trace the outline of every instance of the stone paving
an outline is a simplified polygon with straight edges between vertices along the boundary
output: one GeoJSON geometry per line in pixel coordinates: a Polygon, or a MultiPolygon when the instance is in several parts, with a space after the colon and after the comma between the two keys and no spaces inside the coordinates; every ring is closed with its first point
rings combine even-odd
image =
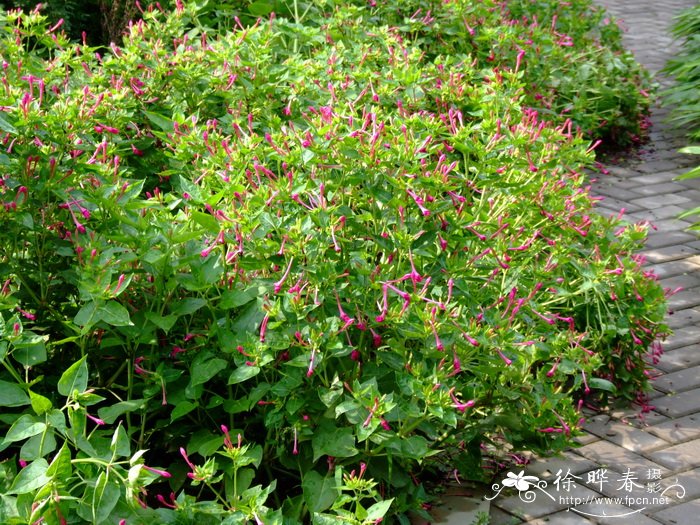
{"type": "MultiPolygon", "coordinates": [[[[664,345],[665,354],[658,366],[659,377],[654,381],[653,410],[640,419],[638,407],[591,415],[585,427],[587,434],[580,439],[581,445],[558,458],[538,460],[523,467],[526,475],[534,475],[549,481],[548,490],[555,498],[538,492],[536,502],[524,503],[517,495],[495,498],[491,504],[491,525],[575,525],[582,524],[689,525],[700,523],[700,239],[686,230],[690,223],[676,218],[681,211],[700,205],[700,179],[679,182],[672,180],[697,163],[697,159],[679,154],[677,150],[687,144],[683,134],[666,123],[667,109],[658,107],[653,110],[650,143],[621,162],[607,166],[609,174],[600,176],[593,186],[593,193],[606,197],[599,205],[600,213],[617,215],[624,207],[626,219],[633,222],[648,220],[656,227],[650,233],[645,252],[649,267],[655,271],[664,287],[684,289],[670,298],[668,322],[675,332],[664,345]],[[554,490],[557,473],[560,479],[558,493],[554,490]],[[669,500],[658,501],[661,494],[669,500]],[[582,504],[570,498],[581,498],[582,504]],[[606,501],[597,497],[614,498],[606,501]]],[[[695,0],[597,0],[626,28],[625,45],[648,70],[656,75],[677,48],[668,31],[673,15],[695,4],[695,0]]],[[[659,75],[655,78],[662,88],[671,81],[659,75]]]]}

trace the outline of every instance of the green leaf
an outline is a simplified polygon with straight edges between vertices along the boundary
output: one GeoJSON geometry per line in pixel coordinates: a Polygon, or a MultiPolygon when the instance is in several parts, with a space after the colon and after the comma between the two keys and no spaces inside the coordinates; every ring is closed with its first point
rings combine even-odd
{"type": "Polygon", "coordinates": [[[616,393],[617,389],[614,384],[610,381],[602,378],[594,378],[589,379],[588,383],[591,388],[606,391],[612,393],[616,393]]]}
{"type": "Polygon", "coordinates": [[[242,333],[255,331],[261,322],[265,315],[265,312],[259,307],[257,301],[256,303],[250,304],[243,308],[239,315],[233,323],[232,328],[234,332],[242,333]]]}
{"type": "Polygon", "coordinates": [[[228,379],[228,384],[230,385],[240,383],[247,380],[259,374],[262,368],[255,366],[248,366],[246,365],[236,368],[230,375],[228,379]]]}
{"type": "Polygon", "coordinates": [[[40,457],[28,465],[20,471],[6,494],[21,494],[28,493],[37,489],[49,482],[51,478],[46,476],[48,465],[47,461],[40,457]]]}
{"type": "Polygon", "coordinates": [[[5,437],[3,442],[14,442],[26,439],[43,432],[47,427],[45,423],[36,419],[34,415],[24,414],[17,419],[10,428],[5,437]]]}
{"type": "Polygon", "coordinates": [[[163,316],[155,312],[149,312],[151,311],[145,313],[145,318],[151,322],[159,328],[167,333],[173,327],[177,320],[177,316],[173,315],[169,315],[163,316]]]}
{"type": "Polygon", "coordinates": [[[198,211],[192,211],[190,214],[191,219],[198,224],[204,228],[210,233],[214,234],[218,234],[220,231],[220,227],[219,223],[215,217],[210,214],[206,214],[198,211]]]}
{"type": "Polygon", "coordinates": [[[45,362],[47,358],[45,343],[46,336],[40,336],[29,331],[23,333],[19,341],[14,343],[15,348],[12,353],[13,358],[22,365],[26,367],[34,366],[41,363],[45,362]]]}
{"type": "Polygon", "coordinates": [[[154,124],[164,131],[174,131],[174,124],[172,120],[160,114],[149,111],[143,110],[144,115],[154,124]]]}
{"type": "Polygon", "coordinates": [[[175,180],[179,188],[180,193],[184,196],[187,194],[189,200],[193,202],[198,204],[203,202],[203,200],[200,188],[198,185],[185,178],[179,175],[175,180]]]}
{"type": "Polygon", "coordinates": [[[110,446],[110,449],[116,457],[128,457],[131,455],[130,440],[124,427],[120,424],[114,432],[110,446]]]}
{"type": "Polygon", "coordinates": [[[107,424],[111,424],[115,422],[117,418],[125,413],[142,409],[144,405],[144,399],[139,398],[126,401],[118,402],[108,407],[105,407],[98,409],[98,416],[107,424]]]}
{"type": "Polygon", "coordinates": [[[381,501],[374,504],[367,509],[367,514],[364,520],[370,522],[375,522],[380,519],[383,518],[389,509],[393,501],[393,497],[392,499],[381,501]]]}
{"type": "Polygon", "coordinates": [[[123,305],[115,301],[108,301],[106,304],[98,308],[96,314],[99,319],[112,326],[128,326],[132,325],[128,311],[123,305]]]}
{"type": "Polygon", "coordinates": [[[82,306],[82,307],[78,312],[75,317],[73,321],[75,324],[81,327],[85,330],[89,329],[93,325],[99,320],[96,316],[97,308],[97,304],[93,301],[91,301],[82,306]]]}
{"type": "Polygon", "coordinates": [[[171,414],[171,422],[172,422],[182,417],[192,411],[198,407],[198,403],[188,401],[184,400],[186,401],[182,401],[176,405],[171,414]]]}
{"type": "Polygon", "coordinates": [[[111,481],[105,472],[101,472],[97,480],[92,497],[92,506],[93,524],[100,524],[106,520],[118,502],[121,492],[119,485],[115,482],[111,481]]]}
{"type": "Polygon", "coordinates": [[[323,476],[319,473],[315,471],[311,471],[303,476],[302,486],[304,497],[308,507],[313,512],[321,512],[331,507],[339,493],[336,487],[334,478],[327,476],[323,476]]]}
{"type": "Polygon", "coordinates": [[[49,454],[55,450],[57,443],[53,430],[47,427],[43,433],[33,436],[24,442],[20,450],[19,456],[27,461],[31,461],[49,454]]]}
{"type": "Polygon", "coordinates": [[[83,356],[80,360],[71,365],[62,375],[57,384],[57,389],[60,394],[67,397],[71,395],[76,389],[78,393],[82,393],[87,389],[88,379],[87,356],[83,356]]]}
{"type": "Polygon", "coordinates": [[[315,154],[312,150],[308,149],[304,149],[302,152],[302,161],[304,164],[308,164],[315,156],[315,154]]]}
{"type": "Polygon", "coordinates": [[[214,358],[201,362],[195,362],[191,369],[191,386],[194,386],[205,383],[215,376],[220,371],[227,367],[229,363],[225,360],[220,358],[214,358]]]}
{"type": "Polygon", "coordinates": [[[190,298],[181,301],[175,302],[171,309],[172,315],[179,316],[187,315],[193,313],[201,308],[206,305],[207,301],[201,298],[190,298]]]}
{"type": "Polygon", "coordinates": [[[0,380],[0,406],[5,407],[14,407],[26,405],[30,403],[30,399],[25,392],[19,385],[0,380]]]}
{"type": "Polygon", "coordinates": [[[347,521],[342,518],[338,516],[328,514],[314,513],[312,521],[313,525],[347,525],[347,521]]]}
{"type": "MultiPolygon", "coordinates": [[[[32,408],[37,415],[41,415],[48,411],[52,408],[52,404],[49,399],[39,394],[34,393],[30,389],[29,394],[32,408]]],[[[0,397],[2,394],[2,387],[0,387],[0,397]]]]}
{"type": "Polygon", "coordinates": [[[10,133],[15,134],[17,133],[17,129],[11,124],[0,114],[0,130],[10,133]]]}
{"type": "Polygon", "coordinates": [[[224,309],[230,309],[239,307],[252,301],[260,295],[257,287],[252,287],[245,290],[228,290],[223,293],[218,303],[218,307],[224,309]]]}
{"type": "Polygon", "coordinates": [[[60,450],[54,457],[46,472],[46,475],[51,478],[58,480],[65,480],[69,478],[72,472],[71,456],[72,455],[66,441],[64,443],[60,450]]]}
{"type": "Polygon", "coordinates": [[[332,423],[325,422],[317,428],[312,438],[313,457],[313,461],[317,461],[321,456],[326,455],[336,457],[351,457],[357,454],[358,450],[355,447],[355,439],[352,428],[348,427],[340,428],[335,427],[332,423]]]}
{"type": "Polygon", "coordinates": [[[265,17],[270,14],[273,10],[273,3],[268,0],[257,0],[248,5],[248,10],[253,16],[258,17],[265,17]]]}

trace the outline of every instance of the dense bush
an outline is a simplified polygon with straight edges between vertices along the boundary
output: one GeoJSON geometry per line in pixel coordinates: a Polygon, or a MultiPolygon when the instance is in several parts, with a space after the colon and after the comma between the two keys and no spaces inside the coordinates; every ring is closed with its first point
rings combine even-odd
{"type": "MultiPolygon", "coordinates": [[[[213,36],[190,5],[165,17],[152,13],[133,26],[123,45],[102,53],[48,30],[42,15],[12,13],[1,19],[3,74],[0,164],[4,254],[0,268],[1,445],[0,517],[6,523],[118,523],[376,523],[386,514],[406,523],[405,512],[428,500],[420,479],[446,469],[478,480],[483,446],[507,442],[514,450],[557,451],[568,445],[580,424],[580,407],[587,397],[609,393],[643,401],[649,347],[663,332],[664,294],[633,254],[645,237],[644,228],[596,215],[580,170],[593,160],[589,144],[558,109],[565,98],[551,100],[552,113],[530,108],[531,85],[547,65],[544,58],[526,60],[507,42],[488,68],[477,59],[486,47],[459,50],[483,16],[503,16],[502,7],[452,3],[407,20],[415,29],[383,25],[384,15],[372,6],[329,4],[308,19],[275,17],[213,36]],[[462,26],[439,26],[459,8],[462,26]]],[[[565,4],[547,4],[551,20],[577,20],[565,4]]],[[[598,123],[603,116],[573,114],[572,119],[598,123]]]]}

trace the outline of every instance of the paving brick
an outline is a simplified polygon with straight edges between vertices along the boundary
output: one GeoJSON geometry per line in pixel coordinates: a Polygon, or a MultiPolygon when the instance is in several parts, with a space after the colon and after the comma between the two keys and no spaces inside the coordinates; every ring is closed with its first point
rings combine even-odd
{"type": "MultiPolygon", "coordinates": [[[[693,366],[700,365],[700,345],[693,345],[677,348],[671,347],[664,344],[665,351],[661,358],[660,362],[656,366],[660,369],[666,372],[671,372],[693,366]]],[[[677,337],[681,337],[677,330],[670,341],[675,342],[677,337]]],[[[697,336],[692,336],[692,340],[697,340],[697,336]]],[[[691,335],[686,337],[690,339],[691,335]]]]}
{"type": "Polygon", "coordinates": [[[655,221],[651,221],[650,230],[656,233],[668,233],[676,231],[685,232],[688,228],[692,226],[692,222],[679,219],[674,217],[664,219],[655,221]]]}
{"type": "Polygon", "coordinates": [[[694,468],[687,471],[672,475],[662,480],[662,487],[670,489],[665,492],[672,498],[679,501],[686,501],[700,497],[700,468],[694,468]]]}
{"type": "Polygon", "coordinates": [[[520,525],[524,523],[522,519],[514,516],[504,511],[493,505],[491,505],[489,525],[520,525]]]}
{"type": "Polygon", "coordinates": [[[677,218],[679,214],[686,210],[685,208],[675,205],[670,205],[664,207],[652,209],[652,210],[643,209],[629,214],[630,218],[635,221],[649,221],[653,223],[660,220],[677,218]]]}
{"type": "Polygon", "coordinates": [[[688,246],[682,244],[675,246],[667,246],[663,248],[659,248],[643,250],[642,253],[650,263],[658,263],[672,261],[679,259],[685,259],[686,257],[690,257],[694,255],[698,255],[698,251],[688,246]]]}
{"type": "Polygon", "coordinates": [[[591,192],[593,195],[605,197],[597,203],[607,206],[609,201],[614,200],[624,203],[626,201],[640,198],[645,196],[648,194],[639,193],[633,189],[628,189],[615,185],[601,186],[603,185],[594,185],[591,192]]]}
{"type": "Polygon", "coordinates": [[[439,523],[443,525],[461,525],[474,523],[479,514],[490,510],[490,503],[477,494],[473,493],[467,489],[456,491],[448,489],[448,493],[440,498],[439,504],[432,508],[430,512],[432,519],[428,521],[424,519],[414,519],[412,525],[430,525],[433,523],[439,523]]]}
{"type": "Polygon", "coordinates": [[[605,440],[602,440],[577,449],[574,451],[588,459],[598,462],[601,466],[608,467],[616,471],[624,472],[628,469],[639,472],[657,468],[661,470],[663,476],[669,474],[669,469],[650,460],[636,453],[632,452],[605,440]]]}
{"type": "Polygon", "coordinates": [[[672,171],[676,169],[678,165],[674,160],[660,160],[656,161],[646,162],[640,165],[640,171],[647,173],[654,173],[661,172],[672,171]]]}
{"type": "Polygon", "coordinates": [[[700,366],[695,366],[664,375],[658,378],[654,382],[654,388],[667,392],[680,392],[694,388],[700,387],[700,366]]]}
{"type": "Polygon", "coordinates": [[[585,445],[589,443],[591,443],[600,439],[599,437],[594,434],[588,433],[583,434],[583,435],[576,437],[574,441],[580,445],[585,445]]]}
{"type": "Polygon", "coordinates": [[[664,195],[659,195],[632,200],[631,204],[647,209],[654,209],[669,205],[677,205],[690,203],[691,199],[675,194],[666,194],[664,195]]]}
{"type": "Polygon", "coordinates": [[[636,510],[644,509],[644,512],[648,514],[665,508],[681,500],[674,498],[677,490],[682,490],[675,482],[673,476],[666,479],[659,478],[659,473],[653,470],[649,471],[644,470],[640,471],[630,470],[623,472],[618,472],[611,470],[603,470],[605,478],[601,483],[601,478],[595,478],[586,482],[589,487],[600,492],[603,496],[618,499],[619,503],[636,510]],[[660,500],[663,493],[664,500],[660,500]],[[656,500],[650,499],[656,497],[656,500]]]}
{"type": "Polygon", "coordinates": [[[672,443],[678,443],[690,440],[696,438],[700,438],[700,414],[692,414],[680,418],[670,419],[667,421],[648,427],[648,431],[672,443]]]}
{"type": "MultiPolygon", "coordinates": [[[[675,193],[686,190],[683,186],[675,182],[666,182],[658,184],[644,185],[635,188],[633,193],[637,193],[646,196],[660,195],[666,193],[675,193]]],[[[629,197],[624,197],[620,196],[620,198],[627,198],[629,197]]],[[[647,164],[642,165],[646,168],[647,164]]],[[[671,163],[675,165],[675,161],[671,163]]],[[[683,195],[688,197],[688,195],[683,195]]]]}
{"type": "Polygon", "coordinates": [[[650,232],[647,238],[646,245],[649,248],[653,248],[664,247],[679,244],[683,244],[697,239],[697,235],[686,232],[680,231],[666,233],[662,232],[650,232]]]}
{"type": "Polygon", "coordinates": [[[696,308],[690,308],[676,311],[671,315],[667,317],[666,322],[668,326],[675,330],[675,329],[690,326],[696,326],[700,325],[700,309],[696,308]]]}
{"type": "Polygon", "coordinates": [[[499,500],[499,497],[491,503],[499,508],[513,514],[520,516],[526,520],[530,520],[543,517],[569,508],[568,498],[580,498],[582,499],[593,498],[600,495],[599,494],[583,486],[577,484],[569,490],[562,489],[558,492],[554,486],[548,486],[544,489],[547,493],[546,495],[543,491],[533,490],[535,497],[534,501],[528,501],[524,502],[518,495],[513,495],[499,500]]]}
{"type": "Polygon", "coordinates": [[[584,428],[589,432],[593,433],[606,440],[634,452],[645,452],[659,448],[667,445],[666,441],[644,430],[617,420],[609,419],[600,419],[587,422],[584,428]]]}
{"type": "Polygon", "coordinates": [[[622,505],[600,504],[589,508],[594,512],[606,513],[607,517],[601,517],[597,518],[597,523],[603,525],[621,525],[624,523],[638,525],[659,525],[659,522],[653,518],[639,512],[642,507],[626,507],[622,505]]]}
{"type": "MultiPolygon", "coordinates": [[[[619,178],[626,179],[633,178],[631,177],[639,176],[639,172],[633,168],[629,166],[613,166],[609,165],[607,168],[611,174],[619,178]]],[[[634,185],[635,187],[638,185],[635,181],[634,185]]]]}
{"type": "Polygon", "coordinates": [[[692,325],[676,329],[665,341],[663,345],[665,349],[669,350],[680,347],[689,346],[700,342],[700,326],[694,326],[692,325]]]}
{"type": "Polygon", "coordinates": [[[616,214],[622,209],[624,208],[627,213],[632,213],[644,211],[644,207],[639,205],[633,204],[629,201],[611,197],[607,197],[601,201],[599,205],[609,209],[614,210],[616,214]]]}
{"type": "Polygon", "coordinates": [[[577,525],[594,524],[597,522],[590,519],[570,511],[561,511],[543,518],[527,521],[525,525],[577,525]]]}
{"type": "Polygon", "coordinates": [[[682,504],[670,507],[654,514],[653,517],[665,524],[672,525],[691,525],[697,523],[700,515],[700,500],[696,499],[682,504]]]}
{"type": "Polygon", "coordinates": [[[663,279],[674,276],[681,275],[694,271],[697,267],[694,260],[687,260],[691,258],[685,258],[683,259],[673,260],[666,262],[645,266],[645,269],[652,270],[657,275],[659,279],[663,279]]]}
{"type": "Polygon", "coordinates": [[[700,445],[700,439],[681,443],[649,454],[649,457],[654,461],[665,466],[671,470],[676,471],[684,470],[690,468],[700,467],[700,455],[698,452],[700,445]]]}
{"type": "Polygon", "coordinates": [[[672,417],[681,417],[696,412],[700,412],[700,388],[694,389],[673,395],[670,395],[655,401],[656,411],[672,417]]]}
{"type": "Polygon", "coordinates": [[[662,279],[660,280],[659,284],[664,288],[675,289],[679,287],[686,289],[691,288],[700,287],[700,272],[694,272],[694,273],[662,279]]]}
{"type": "Polygon", "coordinates": [[[677,293],[668,298],[668,305],[671,310],[679,310],[700,305],[700,288],[690,288],[677,293]]]}
{"type": "Polygon", "coordinates": [[[528,464],[524,468],[528,475],[534,475],[549,481],[555,478],[558,472],[565,472],[569,471],[575,475],[588,472],[597,468],[597,464],[593,461],[580,456],[571,452],[567,452],[562,457],[546,458],[541,458],[532,463],[528,464]]]}

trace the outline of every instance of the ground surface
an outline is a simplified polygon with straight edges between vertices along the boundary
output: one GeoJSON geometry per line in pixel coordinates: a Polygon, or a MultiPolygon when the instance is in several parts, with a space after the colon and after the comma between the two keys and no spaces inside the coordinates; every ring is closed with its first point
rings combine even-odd
{"type": "MultiPolygon", "coordinates": [[[[650,220],[654,225],[645,250],[649,268],[653,268],[664,287],[684,289],[670,298],[669,324],[676,332],[664,345],[665,354],[658,365],[659,377],[654,381],[653,410],[640,419],[638,409],[612,411],[591,417],[586,425],[587,435],[581,439],[582,446],[567,453],[563,457],[540,460],[522,467],[525,475],[535,476],[548,482],[543,490],[530,486],[535,501],[524,501],[516,495],[495,497],[491,503],[491,524],[568,525],[586,524],[689,525],[700,523],[700,239],[684,230],[690,223],[675,219],[681,211],[700,205],[700,179],[680,182],[672,180],[698,161],[676,151],[686,143],[682,133],[664,122],[668,110],[656,107],[653,112],[650,140],[641,150],[607,166],[609,174],[600,176],[593,186],[593,193],[606,197],[599,205],[600,213],[617,215],[622,207],[629,221],[650,220]]],[[[626,30],[625,45],[655,75],[677,48],[668,30],[673,16],[684,8],[694,5],[694,0],[597,0],[622,22],[626,30]]],[[[657,75],[661,87],[671,81],[657,75]]],[[[520,469],[510,469],[516,476],[520,469]]]]}

